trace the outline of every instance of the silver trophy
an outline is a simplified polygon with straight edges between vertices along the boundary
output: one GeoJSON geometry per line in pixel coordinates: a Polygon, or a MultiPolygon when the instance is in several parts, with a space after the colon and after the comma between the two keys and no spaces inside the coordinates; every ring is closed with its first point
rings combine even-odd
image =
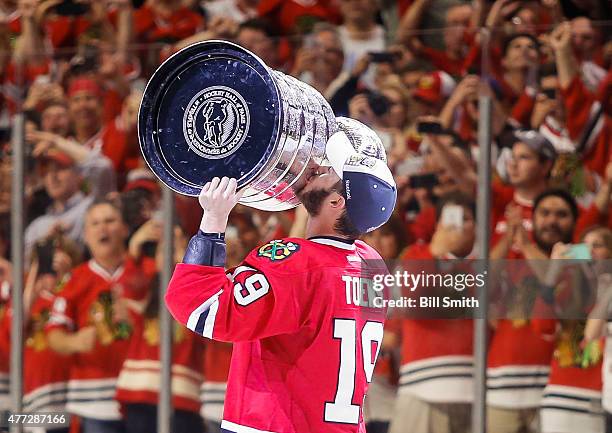
{"type": "Polygon", "coordinates": [[[260,210],[281,211],[295,207],[300,203],[296,193],[305,185],[307,175],[324,160],[326,140],[339,129],[333,111],[322,95],[310,86],[292,77],[271,69],[252,53],[236,44],[216,40],[198,43],[185,48],[168,59],[156,70],[146,87],[139,113],[139,137],[142,153],[151,169],[163,183],[180,194],[197,196],[204,184],[214,177],[228,176],[238,179],[238,187],[245,190],[240,203],[260,210]]]}

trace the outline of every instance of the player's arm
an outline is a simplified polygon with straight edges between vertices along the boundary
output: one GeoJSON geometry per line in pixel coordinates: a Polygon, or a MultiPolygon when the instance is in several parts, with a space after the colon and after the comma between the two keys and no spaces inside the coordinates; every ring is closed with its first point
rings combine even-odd
{"type": "MultiPolygon", "coordinates": [[[[308,318],[305,312],[309,309],[314,297],[310,296],[305,272],[279,272],[273,268],[281,266],[287,267],[287,262],[299,260],[293,257],[287,257],[282,265],[269,261],[269,265],[264,264],[265,258],[257,258],[255,250],[246,260],[228,273],[218,266],[206,266],[182,263],[177,265],[167,291],[166,302],[169,309],[175,319],[197,334],[216,340],[229,342],[254,340],[271,336],[295,332],[305,325],[308,318]]],[[[294,254],[299,257],[299,250],[294,254]]]]}
{"type": "Polygon", "coordinates": [[[216,178],[205,185],[199,198],[204,213],[198,234],[190,240],[183,262],[176,266],[165,297],[166,303],[174,318],[193,331],[208,338],[224,341],[237,341],[254,339],[293,331],[298,326],[300,314],[296,311],[298,302],[290,293],[303,286],[298,280],[276,270],[252,254],[228,275],[225,271],[225,242],[222,234],[225,230],[229,213],[241,197],[236,191],[236,180],[216,178]]]}

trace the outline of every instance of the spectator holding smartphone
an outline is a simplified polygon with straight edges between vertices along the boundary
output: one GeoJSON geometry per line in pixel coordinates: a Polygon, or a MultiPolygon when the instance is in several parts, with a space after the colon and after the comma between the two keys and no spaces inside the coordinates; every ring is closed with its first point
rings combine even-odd
{"type": "MultiPolygon", "coordinates": [[[[459,319],[453,320],[433,318],[418,319],[402,317],[402,351],[398,394],[389,433],[403,433],[409,424],[413,433],[429,433],[435,428],[441,433],[469,432],[471,424],[473,349],[472,340],[473,328],[472,319],[459,319]]],[[[436,207],[436,230],[430,243],[411,245],[401,258],[419,264],[420,269],[413,272],[420,272],[434,260],[447,260],[472,257],[475,237],[475,205],[472,198],[460,192],[454,192],[441,197],[436,207]],[[443,217],[452,209],[457,214],[451,218],[443,217]]],[[[421,295],[432,288],[417,287],[416,291],[421,295]]]]}

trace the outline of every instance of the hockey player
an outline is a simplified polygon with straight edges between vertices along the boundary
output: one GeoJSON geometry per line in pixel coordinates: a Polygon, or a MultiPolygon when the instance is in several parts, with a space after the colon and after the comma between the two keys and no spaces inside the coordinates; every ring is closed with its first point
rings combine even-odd
{"type": "Polygon", "coordinates": [[[331,167],[320,167],[309,176],[299,195],[310,216],[307,228],[308,239],[291,238],[273,241],[252,251],[240,265],[226,274],[224,270],[225,254],[224,232],[229,214],[240,198],[235,179],[216,178],[204,186],[199,199],[204,212],[198,234],[192,238],[183,262],[177,265],[166,296],[166,302],[174,317],[196,333],[216,340],[234,342],[222,427],[222,431],[233,433],[314,433],[365,432],[362,407],[382,340],[385,309],[375,307],[364,260],[381,260],[371,247],[355,238],[382,225],[391,215],[396,199],[396,187],[383,156],[377,159],[370,150],[382,149],[379,141],[370,147],[376,135],[362,125],[347,136],[342,130],[330,138],[326,152],[331,167]],[[356,147],[368,147],[368,154],[355,152],[356,147]]]}

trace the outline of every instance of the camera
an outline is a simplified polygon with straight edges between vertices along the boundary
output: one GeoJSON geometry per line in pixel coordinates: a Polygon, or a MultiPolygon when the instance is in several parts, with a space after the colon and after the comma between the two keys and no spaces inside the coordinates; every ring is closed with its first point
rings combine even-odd
{"type": "Polygon", "coordinates": [[[389,100],[383,95],[377,92],[372,91],[367,93],[367,97],[368,103],[373,113],[377,116],[381,116],[385,114],[389,111],[391,105],[389,100]]]}

